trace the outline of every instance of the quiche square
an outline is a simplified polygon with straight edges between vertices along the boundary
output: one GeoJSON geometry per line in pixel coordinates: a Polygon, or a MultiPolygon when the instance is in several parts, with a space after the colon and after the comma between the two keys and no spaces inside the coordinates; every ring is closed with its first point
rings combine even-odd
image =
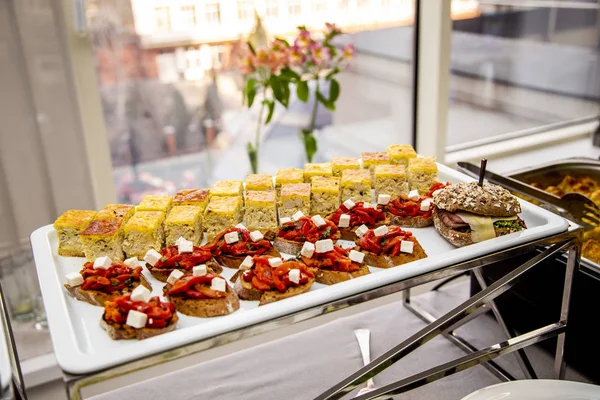
{"type": "Polygon", "coordinates": [[[363,169],[369,169],[371,174],[371,179],[373,185],[374,183],[374,173],[376,165],[388,164],[392,163],[387,152],[363,152],[362,155],[363,169]]]}
{"type": "Polygon", "coordinates": [[[99,210],[94,218],[96,220],[119,220],[122,222],[126,222],[134,214],[135,210],[134,206],[130,205],[114,204],[107,204],[103,209],[99,210]]]}
{"type": "Polygon", "coordinates": [[[417,157],[417,153],[411,145],[403,144],[393,144],[388,146],[387,151],[390,159],[393,164],[398,164],[403,166],[408,167],[409,160],[417,157]]]}
{"type": "Polygon", "coordinates": [[[136,212],[139,211],[159,211],[168,212],[171,207],[173,197],[169,195],[146,195],[142,200],[135,208],[136,212]]]}
{"type": "Polygon", "coordinates": [[[310,183],[312,177],[318,176],[325,177],[329,177],[333,176],[333,172],[332,165],[329,161],[325,163],[306,163],[304,167],[304,183],[310,183]]]}
{"type": "Polygon", "coordinates": [[[274,189],[273,184],[273,179],[272,175],[266,174],[247,174],[246,177],[246,185],[245,189],[248,191],[257,191],[272,190],[274,189]]]}
{"type": "Polygon", "coordinates": [[[275,191],[271,190],[272,191],[247,191],[245,202],[245,223],[249,231],[258,230],[264,233],[268,231],[276,231],[278,226],[275,191]]]}
{"type": "Polygon", "coordinates": [[[311,215],[320,215],[324,216],[336,211],[340,203],[340,179],[336,177],[330,177],[314,176],[311,181],[311,215]]]}
{"type": "Polygon", "coordinates": [[[83,246],[80,240],[80,235],[94,218],[97,213],[95,210],[68,210],[59,217],[54,223],[54,227],[56,231],[59,242],[58,250],[58,254],[62,256],[81,257],[85,256],[83,246]]]}
{"type": "Polygon", "coordinates": [[[164,239],[163,222],[165,218],[165,213],[161,211],[139,211],[134,214],[124,226],[123,231],[124,238],[123,243],[123,250],[128,258],[135,257],[142,259],[149,249],[153,249],[160,252],[163,246],[164,239]]]}
{"type": "Polygon", "coordinates": [[[203,209],[199,206],[173,206],[167,216],[164,223],[165,239],[165,245],[168,246],[174,245],[177,240],[181,237],[193,242],[196,245],[200,245],[203,237],[203,232],[202,219],[203,209]]]}
{"type": "Polygon", "coordinates": [[[243,182],[239,180],[217,180],[213,185],[210,190],[210,197],[215,196],[243,196],[243,182]]]}
{"type": "Polygon", "coordinates": [[[411,190],[418,190],[420,194],[424,194],[428,192],[432,185],[437,182],[437,174],[438,170],[435,158],[431,157],[425,157],[421,158],[414,158],[409,161],[408,174],[408,180],[411,190]]]}
{"type": "Polygon", "coordinates": [[[307,183],[297,183],[293,184],[286,184],[282,185],[278,201],[279,218],[292,217],[297,211],[301,211],[305,215],[310,215],[311,184],[307,183]]]}
{"type": "Polygon", "coordinates": [[[389,195],[393,198],[399,197],[402,194],[407,194],[409,189],[405,167],[403,165],[391,164],[385,165],[377,165],[375,168],[375,197],[378,198],[379,194],[385,194],[389,195]]]}
{"type": "Polygon", "coordinates": [[[123,223],[122,219],[112,218],[114,219],[93,219],[80,235],[80,239],[84,252],[85,256],[88,261],[95,261],[97,257],[107,256],[114,260],[123,260],[123,251],[122,247],[123,241],[123,234],[122,229],[123,223]]]}
{"type": "Polygon", "coordinates": [[[275,178],[275,184],[278,195],[283,184],[287,184],[304,183],[304,170],[296,168],[282,168],[277,171],[275,178]]]}
{"type": "Polygon", "coordinates": [[[333,175],[341,177],[344,170],[356,170],[360,169],[360,162],[358,158],[354,157],[332,157],[332,165],[333,175]]]}
{"type": "Polygon", "coordinates": [[[206,229],[208,241],[211,241],[218,234],[224,230],[236,225],[243,221],[243,201],[241,196],[212,196],[204,213],[204,225],[206,229]]]}
{"type": "Polygon", "coordinates": [[[210,194],[210,190],[205,188],[195,188],[191,189],[183,189],[178,191],[173,199],[172,204],[174,206],[190,205],[191,206],[199,206],[203,213],[208,203],[210,194]]]}
{"type": "Polygon", "coordinates": [[[371,181],[371,176],[369,170],[358,169],[343,170],[341,181],[341,202],[351,199],[355,202],[372,202],[371,181]]]}

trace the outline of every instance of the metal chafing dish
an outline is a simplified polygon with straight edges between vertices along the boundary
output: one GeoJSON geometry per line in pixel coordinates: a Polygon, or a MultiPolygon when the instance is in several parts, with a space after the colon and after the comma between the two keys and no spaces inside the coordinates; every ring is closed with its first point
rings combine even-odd
{"type": "MultiPolygon", "coordinates": [[[[600,182],[600,161],[592,158],[569,158],[550,162],[530,167],[506,174],[512,178],[528,184],[536,183],[544,187],[555,186],[559,184],[565,176],[569,175],[577,178],[582,177],[590,177],[600,182]]],[[[581,262],[582,266],[589,267],[600,273],[600,264],[584,257],[583,256],[581,262]]]]}

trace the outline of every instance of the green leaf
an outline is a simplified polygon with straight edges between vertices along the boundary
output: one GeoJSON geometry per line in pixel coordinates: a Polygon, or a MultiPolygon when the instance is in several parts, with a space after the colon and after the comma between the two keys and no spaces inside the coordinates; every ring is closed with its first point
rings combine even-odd
{"type": "Polygon", "coordinates": [[[256,52],[253,46],[250,42],[247,42],[247,44],[250,50],[253,55],[256,55],[256,52]]]}
{"type": "Polygon", "coordinates": [[[302,137],[303,137],[304,141],[305,150],[308,162],[312,162],[314,155],[317,151],[317,141],[312,132],[305,130],[302,131],[303,134],[302,137]]]}
{"type": "Polygon", "coordinates": [[[257,149],[253,146],[251,142],[247,142],[247,151],[249,159],[251,166],[252,171],[255,175],[258,171],[258,149],[257,149]]]}
{"type": "Polygon", "coordinates": [[[335,111],[335,107],[333,103],[332,103],[326,98],[318,91],[316,93],[317,100],[321,102],[327,109],[331,111],[335,111]]]}
{"type": "Polygon", "coordinates": [[[306,81],[298,81],[296,84],[296,92],[298,99],[299,99],[304,102],[307,102],[309,97],[309,91],[308,82],[306,81]]]}
{"type": "Polygon", "coordinates": [[[263,104],[265,104],[268,108],[268,113],[264,123],[264,125],[268,124],[271,120],[273,115],[274,109],[274,105],[275,105],[274,101],[266,99],[264,101],[263,99],[263,104]]]}
{"type": "Polygon", "coordinates": [[[248,107],[249,109],[252,105],[256,94],[256,85],[257,81],[256,78],[250,77],[252,78],[248,78],[244,91],[248,101],[248,107]]]}
{"type": "Polygon", "coordinates": [[[338,67],[335,67],[332,71],[328,73],[325,77],[326,80],[329,80],[335,75],[341,71],[338,67]]]}
{"type": "Polygon", "coordinates": [[[285,107],[287,108],[289,100],[289,82],[279,79],[275,76],[270,76],[268,83],[271,88],[272,88],[275,99],[279,102],[285,107]]]}
{"type": "Polygon", "coordinates": [[[288,41],[282,38],[275,38],[275,40],[282,43],[287,47],[289,47],[290,46],[288,41]]]}
{"type": "Polygon", "coordinates": [[[340,92],[340,85],[338,81],[334,79],[333,78],[330,82],[329,93],[329,101],[332,105],[338,99],[340,92]]]}
{"type": "Polygon", "coordinates": [[[281,77],[290,81],[299,81],[300,79],[300,75],[288,67],[286,67],[280,71],[280,77],[281,77]]]}

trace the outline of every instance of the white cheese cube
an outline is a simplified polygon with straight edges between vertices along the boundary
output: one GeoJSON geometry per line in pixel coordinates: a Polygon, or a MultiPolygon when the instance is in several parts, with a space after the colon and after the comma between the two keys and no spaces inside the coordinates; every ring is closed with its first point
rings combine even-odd
{"type": "Polygon", "coordinates": [[[342,228],[346,228],[349,227],[350,223],[350,215],[346,214],[341,214],[339,220],[338,227],[342,228]]]}
{"type": "Polygon", "coordinates": [[[84,281],[83,276],[78,272],[74,272],[66,275],[65,277],[68,285],[75,287],[81,285],[84,281]]]}
{"type": "Polygon", "coordinates": [[[284,224],[292,221],[291,218],[287,217],[285,217],[280,219],[280,225],[283,225],[284,224]]]}
{"type": "Polygon", "coordinates": [[[298,269],[291,269],[289,272],[288,276],[290,281],[294,283],[299,284],[300,280],[300,270],[298,269]]]}
{"type": "Polygon", "coordinates": [[[172,284],[174,284],[178,279],[184,275],[185,274],[181,271],[176,269],[171,272],[167,279],[167,283],[172,284]]]}
{"type": "Polygon", "coordinates": [[[387,205],[391,199],[391,196],[387,194],[379,194],[377,202],[381,205],[387,205]]]}
{"type": "Polygon", "coordinates": [[[375,236],[379,237],[385,235],[387,232],[388,234],[388,227],[384,225],[382,226],[380,226],[374,229],[374,232],[375,236]]]}
{"type": "Polygon", "coordinates": [[[112,263],[112,261],[110,257],[106,256],[101,256],[103,257],[98,257],[94,262],[93,267],[95,268],[106,269],[110,267],[112,263]]]}
{"type": "Polygon", "coordinates": [[[239,241],[239,236],[238,232],[230,232],[224,235],[225,242],[228,244],[232,244],[235,243],[239,241]]]}
{"type": "Polygon", "coordinates": [[[363,208],[373,208],[372,204],[368,202],[364,202],[363,204],[363,208]]]}
{"type": "Polygon", "coordinates": [[[418,190],[411,190],[408,194],[408,199],[415,201],[419,200],[420,196],[418,192],[418,190]]]}
{"type": "Polygon", "coordinates": [[[150,249],[145,255],[144,257],[144,261],[152,266],[156,266],[155,265],[162,257],[162,255],[155,250],[154,249],[150,249]]]}
{"type": "Polygon", "coordinates": [[[364,224],[362,225],[356,229],[355,234],[356,232],[357,237],[361,237],[368,231],[368,227],[364,224]]]}
{"type": "Polygon", "coordinates": [[[208,271],[206,264],[201,264],[196,266],[195,265],[192,269],[192,272],[193,276],[203,276],[207,275],[208,271]]]}
{"type": "Polygon", "coordinates": [[[255,242],[263,239],[264,237],[264,236],[260,231],[256,230],[250,233],[250,237],[253,242],[255,242]]]}
{"type": "Polygon", "coordinates": [[[145,286],[139,285],[131,292],[130,298],[132,301],[136,301],[147,302],[151,297],[151,292],[145,286]]]}
{"type": "Polygon", "coordinates": [[[320,227],[326,224],[326,221],[319,215],[314,215],[316,216],[312,216],[311,219],[317,227],[320,227]]]}
{"type": "Polygon", "coordinates": [[[420,206],[420,210],[424,212],[428,212],[430,210],[431,206],[431,200],[427,199],[426,199],[422,201],[420,206]]]}
{"type": "Polygon", "coordinates": [[[314,254],[315,250],[315,246],[313,243],[309,242],[305,242],[301,250],[300,255],[311,259],[314,254]]]}
{"type": "Polygon", "coordinates": [[[193,251],[193,242],[185,239],[181,240],[179,240],[178,245],[178,250],[179,254],[188,253],[192,253],[193,251]]]}
{"type": "Polygon", "coordinates": [[[364,253],[354,250],[351,250],[349,254],[349,259],[352,261],[360,264],[363,263],[363,262],[365,255],[364,253]]]}
{"type": "Polygon", "coordinates": [[[279,266],[282,265],[283,261],[282,258],[278,257],[271,257],[273,258],[269,258],[268,263],[269,261],[270,266],[274,268],[279,266]]]}
{"type": "Polygon", "coordinates": [[[238,223],[238,224],[234,226],[237,228],[243,230],[247,230],[247,227],[242,223],[238,223]]]}
{"type": "Polygon", "coordinates": [[[242,262],[239,267],[240,270],[246,270],[250,269],[253,265],[254,264],[253,257],[251,256],[246,256],[244,260],[242,262]]]}
{"type": "Polygon", "coordinates": [[[414,242],[410,241],[401,241],[400,250],[401,252],[408,253],[412,254],[414,249],[414,242]]]}
{"type": "Polygon", "coordinates": [[[134,328],[141,328],[145,327],[148,318],[146,314],[135,310],[130,310],[128,313],[127,317],[126,324],[134,328]]]}
{"type": "Polygon", "coordinates": [[[181,241],[185,241],[186,239],[184,237],[180,236],[175,242],[176,243],[174,243],[177,247],[181,241]]]}
{"type": "MultiPolygon", "coordinates": [[[[216,277],[212,279],[211,284],[211,289],[217,291],[226,292],[226,286],[227,288],[226,282],[223,278],[217,277],[216,277]]],[[[241,276],[240,278],[237,279],[241,279],[241,276]]]]}
{"type": "Polygon", "coordinates": [[[347,200],[343,202],[344,206],[349,210],[350,210],[355,206],[355,202],[351,199],[347,199],[347,200]]]}
{"type": "Polygon", "coordinates": [[[127,259],[123,262],[123,263],[129,267],[132,268],[136,268],[138,265],[138,261],[137,257],[132,257],[127,259]]]}
{"type": "Polygon", "coordinates": [[[299,210],[291,217],[294,221],[297,221],[303,217],[305,217],[304,216],[303,212],[299,210]]]}
{"type": "Polygon", "coordinates": [[[325,253],[331,251],[333,251],[334,247],[333,241],[330,239],[323,239],[325,240],[320,240],[315,243],[315,251],[318,253],[325,253]]]}

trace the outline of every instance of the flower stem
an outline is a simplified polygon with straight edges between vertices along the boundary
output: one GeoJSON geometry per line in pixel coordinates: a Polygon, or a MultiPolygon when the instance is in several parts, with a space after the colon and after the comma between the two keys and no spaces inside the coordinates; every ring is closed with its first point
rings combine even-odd
{"type": "Polygon", "coordinates": [[[316,95],[319,91],[319,82],[317,78],[316,83],[316,85],[315,96],[311,117],[310,132],[313,133],[315,129],[317,112],[318,106],[318,100],[316,96],[316,95]]]}
{"type": "Polygon", "coordinates": [[[258,173],[258,160],[260,140],[260,136],[263,117],[265,105],[265,103],[261,101],[261,105],[258,117],[255,138],[255,142],[253,146],[251,142],[248,143],[248,154],[252,170],[254,174],[258,173]]]}

